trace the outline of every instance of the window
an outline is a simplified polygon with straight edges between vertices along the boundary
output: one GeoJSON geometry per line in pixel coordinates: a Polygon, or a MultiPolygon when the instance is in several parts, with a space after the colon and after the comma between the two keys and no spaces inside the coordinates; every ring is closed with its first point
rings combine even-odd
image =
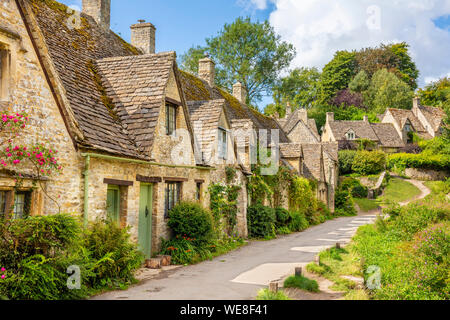
{"type": "Polygon", "coordinates": [[[165,196],[165,218],[167,218],[170,210],[180,201],[181,197],[181,183],[179,182],[168,182],[170,183],[166,183],[165,196]]]}
{"type": "Polygon", "coordinates": [[[169,103],[166,103],[166,134],[168,135],[172,135],[176,130],[176,122],[177,106],[174,105],[169,103]]]}
{"type": "Polygon", "coordinates": [[[227,131],[223,129],[219,128],[218,141],[218,150],[219,158],[222,159],[227,159],[227,131]]]}
{"type": "Polygon", "coordinates": [[[356,136],[354,132],[352,131],[348,131],[350,132],[347,132],[346,136],[347,140],[355,140],[356,136]]]}
{"type": "Polygon", "coordinates": [[[6,206],[7,192],[5,191],[0,191],[0,216],[3,215],[5,215],[6,211],[6,206]]]}
{"type": "Polygon", "coordinates": [[[202,200],[201,199],[202,189],[202,182],[197,182],[196,185],[196,195],[195,199],[198,201],[202,200]]]}
{"type": "Polygon", "coordinates": [[[405,126],[405,131],[407,132],[411,132],[412,130],[413,132],[412,127],[410,123],[406,123],[405,126]]]}
{"type": "Polygon", "coordinates": [[[31,199],[31,192],[18,192],[15,194],[14,209],[13,214],[13,219],[20,219],[25,218],[29,215],[30,211],[31,199]]]}
{"type": "Polygon", "coordinates": [[[112,221],[119,223],[120,221],[120,190],[119,186],[112,185],[108,185],[107,194],[107,218],[111,220],[112,221]]]}
{"type": "Polygon", "coordinates": [[[9,77],[10,71],[9,60],[10,62],[9,56],[9,52],[5,47],[0,44],[0,100],[7,100],[9,95],[9,77]]]}

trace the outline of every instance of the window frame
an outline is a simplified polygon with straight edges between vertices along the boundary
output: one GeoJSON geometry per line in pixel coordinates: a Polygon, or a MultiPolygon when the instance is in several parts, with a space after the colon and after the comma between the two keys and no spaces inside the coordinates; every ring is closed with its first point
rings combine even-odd
{"type": "Polygon", "coordinates": [[[196,198],[195,196],[196,201],[201,201],[202,199],[203,182],[196,182],[196,198]]]}
{"type": "Polygon", "coordinates": [[[219,127],[218,130],[218,155],[219,159],[227,160],[228,150],[228,131],[225,129],[221,127],[219,127]],[[223,138],[225,135],[225,140],[223,140],[223,138]]]}
{"type": "Polygon", "coordinates": [[[106,211],[107,219],[110,219],[120,224],[120,200],[121,194],[120,187],[116,185],[112,185],[108,184],[107,190],[106,207],[106,211]],[[115,211],[112,217],[109,211],[108,200],[108,194],[110,191],[114,191],[114,196],[115,194],[116,199],[114,199],[115,203],[114,205],[115,207],[115,211]]]}
{"type": "Polygon", "coordinates": [[[172,103],[168,102],[167,101],[165,105],[166,107],[166,135],[170,135],[168,136],[174,135],[177,129],[177,118],[178,106],[172,103]],[[173,113],[170,112],[172,111],[173,113]]]}
{"type": "Polygon", "coordinates": [[[352,141],[356,140],[356,135],[354,131],[352,130],[351,130],[347,132],[346,135],[346,139],[350,141],[352,141]],[[351,138],[350,136],[351,134],[351,138]]]}
{"type": "Polygon", "coordinates": [[[10,80],[11,74],[11,53],[9,49],[9,46],[3,43],[0,43],[0,101],[8,101],[9,99],[10,80]]]}
{"type": "Polygon", "coordinates": [[[165,181],[164,198],[164,218],[167,219],[169,214],[169,211],[181,201],[182,197],[181,192],[182,194],[182,182],[168,181],[166,183],[165,181]],[[169,197],[172,196],[172,199],[169,197]],[[169,193],[173,193],[172,195],[169,193]]]}
{"type": "Polygon", "coordinates": [[[12,219],[23,219],[29,217],[31,214],[31,204],[32,192],[33,191],[30,190],[26,191],[18,191],[14,193],[14,206],[12,212],[12,219]],[[18,200],[18,196],[20,196],[23,195],[23,206],[21,212],[17,212],[18,205],[17,200],[18,200]]]}

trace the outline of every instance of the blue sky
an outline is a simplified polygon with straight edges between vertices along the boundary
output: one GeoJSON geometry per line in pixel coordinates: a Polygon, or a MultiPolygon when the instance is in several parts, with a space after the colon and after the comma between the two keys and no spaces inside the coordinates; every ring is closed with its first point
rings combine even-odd
{"type": "MultiPolygon", "coordinates": [[[[213,36],[220,31],[225,23],[230,23],[240,16],[249,16],[256,20],[268,20],[283,39],[293,44],[297,49],[297,56],[291,67],[317,67],[321,69],[332,57],[336,50],[350,50],[392,42],[407,41],[411,46],[410,51],[421,72],[419,82],[421,86],[440,77],[450,75],[450,0],[328,0],[127,0],[112,0],[111,28],[126,40],[130,40],[130,25],[136,23],[138,19],[144,19],[157,27],[156,42],[156,51],[177,51],[178,58],[193,45],[202,45],[207,37],[213,36]],[[379,11],[380,29],[371,29],[366,25],[374,6],[379,11]]],[[[66,4],[81,7],[81,0],[59,0],[66,4]]],[[[259,105],[261,109],[272,100],[267,96],[259,105]]]]}

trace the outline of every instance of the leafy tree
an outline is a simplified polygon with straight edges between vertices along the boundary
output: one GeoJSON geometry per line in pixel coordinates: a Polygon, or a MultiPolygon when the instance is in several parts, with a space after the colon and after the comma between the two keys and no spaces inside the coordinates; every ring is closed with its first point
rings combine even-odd
{"type": "Polygon", "coordinates": [[[367,74],[364,70],[361,70],[356,76],[350,83],[349,85],[349,89],[353,92],[357,93],[361,93],[365,91],[369,88],[370,84],[370,80],[367,74]]]}
{"type": "Polygon", "coordinates": [[[403,41],[402,43],[394,44],[388,47],[394,54],[398,57],[399,61],[397,68],[400,74],[400,78],[404,81],[409,84],[412,89],[417,89],[417,80],[419,76],[419,71],[416,66],[414,62],[410,56],[408,51],[409,45],[403,41]]]}
{"type": "Polygon", "coordinates": [[[410,109],[412,106],[412,100],[414,96],[414,92],[406,83],[402,81],[394,74],[385,69],[383,69],[376,72],[373,77],[368,92],[368,103],[371,107],[372,110],[378,113],[383,113],[388,108],[393,108],[410,109]]]}
{"type": "Polygon", "coordinates": [[[450,78],[446,77],[434,82],[429,84],[423,89],[419,89],[419,95],[423,104],[428,105],[439,107],[442,107],[450,102],[450,78]]]}
{"type": "Polygon", "coordinates": [[[339,91],[335,97],[331,100],[330,104],[339,107],[343,107],[345,108],[350,106],[354,106],[358,108],[365,108],[363,102],[363,98],[362,94],[357,92],[353,92],[348,89],[344,89],[344,90],[339,91]]]}
{"type": "Polygon", "coordinates": [[[207,52],[207,48],[206,47],[198,46],[194,46],[189,49],[186,53],[181,56],[180,63],[180,68],[183,70],[192,74],[198,74],[199,66],[199,60],[205,57],[205,56],[207,52]]]}
{"type": "Polygon", "coordinates": [[[321,103],[328,103],[335,95],[339,91],[347,88],[349,84],[355,75],[357,69],[356,56],[356,52],[339,51],[335,53],[334,57],[324,68],[321,77],[320,82],[319,99],[321,103]]]}
{"type": "Polygon", "coordinates": [[[295,56],[295,49],[292,45],[282,41],[280,36],[276,34],[269,22],[252,22],[250,18],[239,17],[232,24],[225,24],[223,28],[216,36],[206,39],[206,47],[192,47],[181,59],[184,70],[194,72],[201,53],[208,52],[216,64],[218,75],[216,81],[218,85],[231,91],[233,84],[239,81],[247,89],[249,103],[261,100],[264,94],[270,94],[273,86],[279,77],[280,72],[287,68],[295,56]]]}

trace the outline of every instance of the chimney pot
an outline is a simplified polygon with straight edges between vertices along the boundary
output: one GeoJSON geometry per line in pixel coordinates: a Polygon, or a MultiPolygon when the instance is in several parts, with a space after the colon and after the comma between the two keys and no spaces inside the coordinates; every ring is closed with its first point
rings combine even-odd
{"type": "Polygon", "coordinates": [[[82,0],[82,12],[94,18],[98,25],[104,29],[108,31],[110,28],[111,4],[111,0],[82,0]]]}
{"type": "Polygon", "coordinates": [[[138,20],[139,24],[135,24],[130,27],[131,31],[131,44],[137,48],[141,49],[145,54],[155,54],[155,43],[156,29],[154,25],[150,23],[146,23],[145,20],[138,20]]]}
{"type": "Polygon", "coordinates": [[[244,86],[239,82],[237,82],[237,83],[233,85],[233,96],[239,100],[242,104],[246,104],[247,94],[247,92],[244,86]]]}
{"type": "Polygon", "coordinates": [[[199,78],[200,78],[205,81],[212,87],[214,87],[215,83],[215,64],[213,60],[209,58],[208,54],[205,54],[205,58],[199,60],[199,69],[198,74],[199,78]]]}

